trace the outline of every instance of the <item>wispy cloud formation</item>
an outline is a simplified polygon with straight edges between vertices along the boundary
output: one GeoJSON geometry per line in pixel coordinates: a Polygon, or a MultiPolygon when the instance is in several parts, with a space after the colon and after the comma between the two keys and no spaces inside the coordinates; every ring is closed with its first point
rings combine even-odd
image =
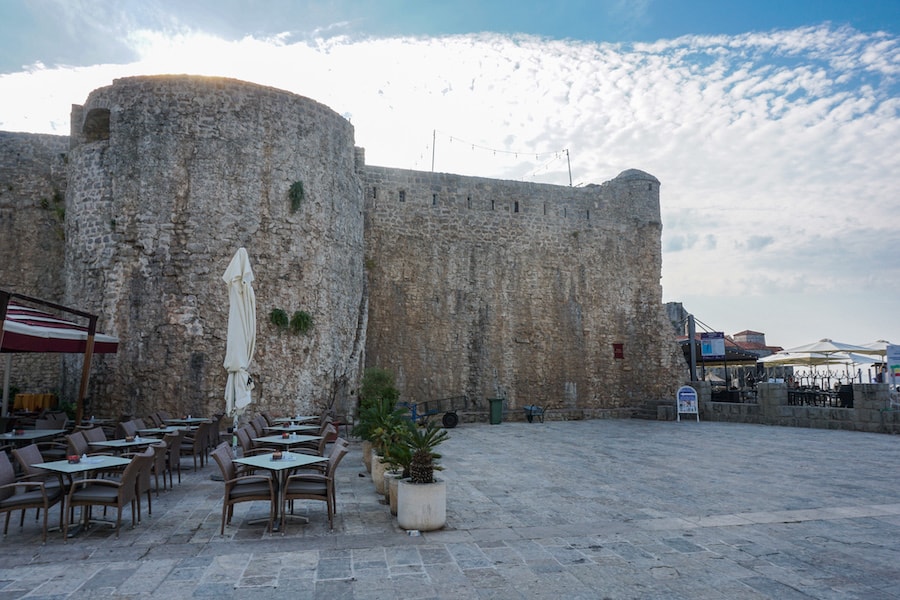
{"type": "MultiPolygon", "coordinates": [[[[190,73],[229,76],[290,90],[325,103],[351,120],[370,164],[430,170],[433,155],[437,171],[568,184],[568,149],[574,183],[601,182],[628,168],[641,168],[662,181],[665,299],[683,301],[698,314],[716,315],[725,331],[750,328],[780,335],[784,294],[804,295],[818,307],[809,314],[832,314],[841,325],[847,312],[857,315],[845,341],[858,342],[892,335],[881,316],[867,316],[866,297],[900,297],[900,272],[895,258],[900,250],[900,219],[893,176],[900,172],[900,154],[894,150],[900,137],[900,40],[891,36],[825,26],[733,36],[690,36],[648,44],[602,44],[489,34],[428,38],[361,39],[317,38],[294,43],[295,34],[230,41],[191,31],[136,30],[124,40],[138,58],[134,63],[69,69],[37,67],[0,77],[0,129],[68,133],[68,105],[82,102],[89,91],[121,76],[155,73],[190,73]],[[738,307],[738,297],[755,298],[754,311],[729,315],[722,305],[738,307]]],[[[793,337],[772,340],[786,346],[807,342],[815,322],[793,337]]],[[[840,334],[821,325],[819,337],[840,334]]],[[[900,326],[891,324],[895,339],[900,342],[900,326]]]]}

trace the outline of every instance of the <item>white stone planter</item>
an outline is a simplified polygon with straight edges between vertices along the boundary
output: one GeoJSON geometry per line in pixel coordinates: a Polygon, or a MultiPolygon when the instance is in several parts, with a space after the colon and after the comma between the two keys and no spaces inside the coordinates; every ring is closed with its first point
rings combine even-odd
{"type": "Polygon", "coordinates": [[[407,478],[398,482],[398,523],[402,529],[411,530],[429,531],[442,528],[446,522],[446,481],[438,480],[430,484],[411,484],[407,478]]]}
{"type": "Polygon", "coordinates": [[[398,511],[398,484],[402,477],[402,471],[385,471],[385,484],[386,494],[389,500],[390,511],[392,515],[396,516],[398,511]]]}
{"type": "Polygon", "coordinates": [[[362,454],[365,467],[368,472],[371,472],[372,442],[363,439],[362,446],[362,454]]]}
{"type": "Polygon", "coordinates": [[[375,489],[378,494],[384,495],[385,493],[384,474],[387,466],[382,462],[382,458],[376,454],[373,449],[371,460],[371,474],[375,489]]]}

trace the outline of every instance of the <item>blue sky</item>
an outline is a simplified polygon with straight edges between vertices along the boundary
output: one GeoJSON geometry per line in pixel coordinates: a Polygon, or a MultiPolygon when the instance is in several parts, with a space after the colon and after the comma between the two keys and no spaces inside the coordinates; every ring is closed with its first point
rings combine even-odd
{"type": "Polygon", "coordinates": [[[900,343],[900,208],[895,181],[900,165],[900,2],[800,0],[733,2],[705,0],[610,0],[541,2],[303,1],[0,0],[0,130],[68,134],[69,107],[119,76],[165,73],[186,73],[234,77],[288,90],[316,99],[351,120],[369,164],[428,170],[434,153],[436,171],[569,185],[565,150],[569,150],[574,185],[603,182],[632,167],[650,172],[662,181],[664,301],[680,301],[707,326],[731,334],[747,329],[766,333],[768,342],[788,348],[825,337],[857,344],[883,339],[900,343]]]}

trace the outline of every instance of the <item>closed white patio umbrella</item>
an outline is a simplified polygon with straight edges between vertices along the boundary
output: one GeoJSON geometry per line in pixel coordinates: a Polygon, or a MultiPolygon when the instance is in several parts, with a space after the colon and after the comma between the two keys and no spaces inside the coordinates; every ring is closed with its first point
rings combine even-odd
{"type": "Polygon", "coordinates": [[[254,278],[246,248],[239,248],[222,277],[228,286],[229,310],[225,359],[223,365],[228,374],[225,392],[226,413],[233,418],[235,427],[240,414],[251,401],[251,391],[254,385],[249,373],[249,366],[254,354],[256,337],[256,301],[252,283],[254,278]]]}

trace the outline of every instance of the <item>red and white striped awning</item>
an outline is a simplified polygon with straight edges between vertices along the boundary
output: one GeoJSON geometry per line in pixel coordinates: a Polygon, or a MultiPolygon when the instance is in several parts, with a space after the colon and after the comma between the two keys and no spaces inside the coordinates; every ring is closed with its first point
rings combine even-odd
{"type": "MultiPolygon", "coordinates": [[[[87,325],[80,325],[40,310],[10,302],[3,325],[1,353],[31,352],[85,353],[88,330],[87,325]]],[[[95,332],[93,353],[117,353],[119,338],[95,332]]]]}

